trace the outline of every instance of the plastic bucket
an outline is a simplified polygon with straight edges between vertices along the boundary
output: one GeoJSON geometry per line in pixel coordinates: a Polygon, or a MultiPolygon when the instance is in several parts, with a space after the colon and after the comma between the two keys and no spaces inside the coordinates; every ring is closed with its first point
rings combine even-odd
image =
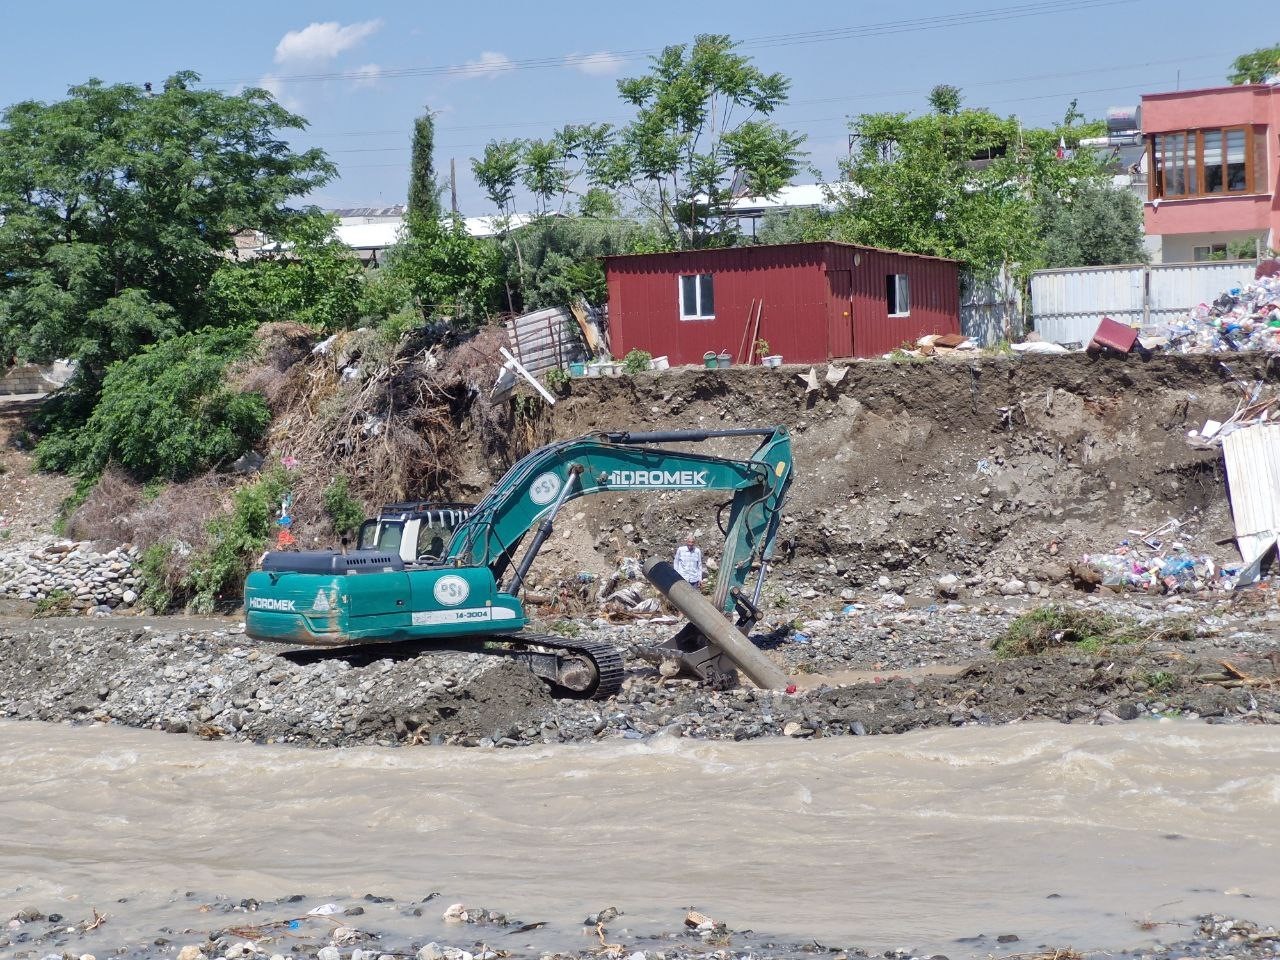
{"type": "Polygon", "coordinates": [[[723,352],[718,355],[718,366],[721,368],[726,368],[732,365],[733,361],[732,355],[727,352],[723,352]]]}
{"type": "Polygon", "coordinates": [[[703,359],[704,365],[707,369],[716,369],[718,366],[718,358],[716,352],[708,351],[704,353],[703,359]]]}
{"type": "Polygon", "coordinates": [[[586,366],[585,362],[570,362],[569,367],[569,372],[572,377],[583,377],[586,373],[586,366]]]}
{"type": "Polygon", "coordinates": [[[664,355],[651,359],[649,363],[650,369],[656,371],[669,369],[669,357],[664,355]]]}
{"type": "Polygon", "coordinates": [[[769,355],[762,357],[761,362],[762,366],[772,368],[780,366],[783,359],[781,355],[769,355]]]}

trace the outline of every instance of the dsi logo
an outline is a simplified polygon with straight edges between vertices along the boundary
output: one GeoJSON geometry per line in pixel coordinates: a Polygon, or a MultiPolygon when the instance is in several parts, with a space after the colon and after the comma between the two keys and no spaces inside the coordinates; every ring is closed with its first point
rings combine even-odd
{"type": "Polygon", "coordinates": [[[469,586],[466,580],[460,576],[451,574],[443,576],[436,581],[433,590],[433,594],[438,603],[448,606],[455,606],[465,601],[469,595],[469,586]]]}
{"type": "Polygon", "coordinates": [[[561,488],[561,480],[556,474],[549,472],[540,475],[532,482],[529,492],[530,499],[537,505],[544,506],[555,500],[561,488]]]}

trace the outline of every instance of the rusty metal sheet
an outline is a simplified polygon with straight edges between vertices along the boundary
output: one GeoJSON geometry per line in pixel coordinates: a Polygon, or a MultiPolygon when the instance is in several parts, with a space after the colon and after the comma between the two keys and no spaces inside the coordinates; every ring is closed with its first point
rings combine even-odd
{"type": "Polygon", "coordinates": [[[1237,544],[1246,566],[1256,563],[1275,545],[1280,532],[1280,424],[1267,423],[1240,428],[1224,436],[1222,443],[1227,472],[1228,489],[1236,531],[1237,544]]]}

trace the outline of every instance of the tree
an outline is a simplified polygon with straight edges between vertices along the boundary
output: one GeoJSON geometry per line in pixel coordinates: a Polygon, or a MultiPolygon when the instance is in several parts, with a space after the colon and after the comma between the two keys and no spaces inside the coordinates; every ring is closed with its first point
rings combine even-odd
{"type": "MultiPolygon", "coordinates": [[[[974,273],[988,277],[1015,263],[1029,270],[1043,262],[1044,250],[1035,215],[1036,197],[1046,194],[1066,201],[1090,185],[1105,182],[1104,163],[1091,151],[1069,149],[1097,130],[1065,122],[1054,129],[1024,129],[1015,117],[1002,118],[986,110],[965,108],[952,113],[934,112],[914,118],[902,113],[865,114],[853,123],[856,147],[842,167],[849,185],[831,194],[836,206],[834,231],[836,239],[961,260],[974,273]]],[[[944,106],[959,102],[957,98],[939,98],[944,106]]]]}
{"type": "Polygon", "coordinates": [[[128,84],[105,85],[96,79],[70,89],[67,99],[51,104],[28,101],[9,106],[0,119],[0,319],[0,351],[42,363],[64,357],[77,362],[79,386],[87,397],[95,396],[108,364],[135,354],[143,347],[200,328],[211,320],[207,292],[237,232],[248,229],[279,237],[297,215],[286,203],[331,179],[335,169],[318,149],[295,153],[277,131],[305,128],[304,120],[280,107],[265,90],[251,89],[236,95],[192,88],[199,76],[184,71],[168,78],[159,94],[128,84]]]}
{"type": "Polygon", "coordinates": [[[286,321],[306,324],[324,332],[353,327],[363,315],[365,292],[364,270],[357,256],[335,236],[336,218],[316,213],[291,219],[284,227],[277,248],[247,261],[225,260],[210,278],[207,297],[209,318],[214,326],[251,330],[264,323],[286,321]]]}
{"type": "Polygon", "coordinates": [[[271,416],[260,394],[240,392],[227,385],[225,372],[229,364],[247,350],[249,338],[246,332],[205,330],[175,337],[145,348],[130,358],[114,362],[106,372],[99,401],[85,425],[59,428],[42,439],[37,449],[37,461],[43,468],[70,471],[87,478],[96,478],[109,463],[117,463],[139,480],[160,479],[178,481],[241,455],[261,437],[271,416]]]}
{"type": "Polygon", "coordinates": [[[1051,268],[1144,263],[1150,258],[1142,242],[1144,232],[1142,203],[1133,193],[1103,185],[1091,185],[1079,190],[1069,202],[1054,194],[1044,193],[1039,199],[1037,215],[1045,245],[1043,266],[1051,268]]]}
{"type": "Polygon", "coordinates": [[[962,101],[962,94],[960,88],[947,84],[941,84],[936,86],[930,91],[929,102],[935,112],[940,114],[953,115],[959,112],[962,101]]]}
{"type": "Polygon", "coordinates": [[[434,119],[428,111],[415,120],[412,141],[411,171],[408,192],[408,208],[411,216],[438,220],[441,215],[440,197],[442,190],[435,177],[433,156],[434,146],[434,119]]]}
{"type": "Polygon", "coordinates": [[[1275,78],[1280,77],[1280,43],[1271,47],[1263,48],[1238,56],[1232,63],[1232,71],[1228,77],[1230,84],[1237,85],[1275,82],[1275,78]]]}
{"type": "Polygon", "coordinates": [[[727,35],[702,35],[691,45],[671,45],[653,59],[648,75],[618,81],[619,96],[636,109],[635,120],[617,129],[604,125],[570,125],[545,141],[493,141],[472,168],[494,204],[507,217],[513,212],[516,186],[522,184],[533,196],[539,213],[564,212],[571,197],[584,197],[593,187],[612,191],[655,224],[668,250],[730,244],[736,235],[737,223],[730,212],[736,189],[774,197],[798,172],[803,136],[787,131],[768,119],[786,100],[790,82],[779,73],[766,74],[733,50],[734,45],[727,35]]]}
{"type": "Polygon", "coordinates": [[[464,328],[477,326],[485,317],[494,304],[499,282],[499,255],[493,244],[471,236],[459,220],[452,221],[411,218],[411,226],[404,239],[388,252],[387,263],[372,282],[367,296],[371,311],[391,318],[408,305],[418,321],[445,320],[464,328]]]}

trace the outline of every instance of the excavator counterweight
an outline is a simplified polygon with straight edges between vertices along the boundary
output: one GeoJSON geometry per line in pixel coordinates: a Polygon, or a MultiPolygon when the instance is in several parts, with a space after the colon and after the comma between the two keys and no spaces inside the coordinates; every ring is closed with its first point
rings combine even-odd
{"type": "MultiPolygon", "coordinates": [[[[253,639],[326,647],[372,644],[463,646],[518,656],[560,690],[579,696],[607,696],[621,688],[622,657],[610,646],[527,632],[527,616],[519,598],[524,579],[566,502],[598,493],[721,490],[732,492],[722,530],[726,537],[715,594],[685,614],[701,619],[706,629],[686,628],[669,650],[693,672],[725,682],[731,669],[722,654],[762,685],[775,686],[781,671],[768,672],[765,663],[743,661],[751,654],[728,637],[717,644],[707,610],[738,622],[724,625],[743,640],[759,616],[756,607],[792,472],[790,438],[783,426],[702,431],[620,432],[594,434],[540,448],[518,461],[477,505],[453,505],[443,524],[439,507],[399,503],[361,538],[371,549],[269,553],[245,584],[246,631],[253,639]],[[394,551],[378,547],[386,522],[402,522],[409,532],[416,516],[438,526],[421,529],[449,535],[433,537],[430,552],[415,553],[402,536],[394,551]],[[748,459],[732,459],[660,446],[673,443],[687,444],[725,437],[760,437],[760,444],[748,459]],[[747,581],[754,571],[757,578],[748,595],[747,581]]],[[[663,590],[677,607],[692,606],[673,595],[681,591],[663,590]]]]}

